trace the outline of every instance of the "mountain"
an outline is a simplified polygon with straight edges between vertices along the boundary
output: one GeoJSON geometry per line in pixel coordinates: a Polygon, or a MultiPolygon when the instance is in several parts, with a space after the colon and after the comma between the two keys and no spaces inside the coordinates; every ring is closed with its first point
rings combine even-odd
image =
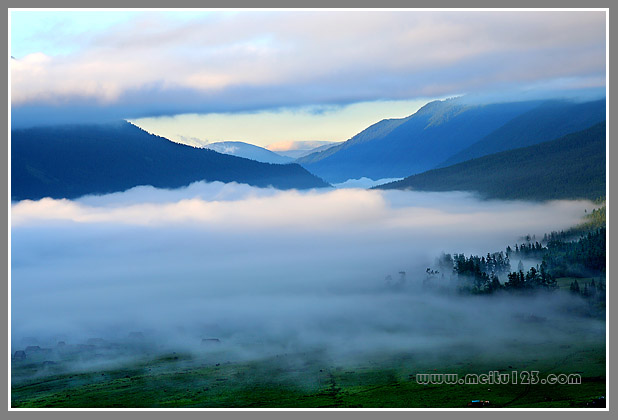
{"type": "Polygon", "coordinates": [[[371,126],[342,144],[297,160],[301,165],[329,182],[339,183],[347,180],[365,177],[373,179],[388,178],[398,178],[425,171],[433,168],[453,155],[465,149],[513,119],[539,105],[539,101],[518,102],[481,105],[469,105],[459,98],[430,102],[414,114],[406,118],[383,120],[371,126]]]}
{"type": "Polygon", "coordinates": [[[567,134],[582,130],[595,124],[605,121],[606,117],[606,101],[604,100],[582,103],[555,100],[546,102],[515,118],[477,142],[446,160],[438,167],[443,167],[493,153],[524,147],[559,138],[567,134]]]}
{"type": "Polygon", "coordinates": [[[374,180],[384,178],[398,178],[497,152],[531,145],[558,138],[566,134],[580,130],[605,120],[605,99],[581,103],[564,100],[538,100],[487,104],[469,103],[465,97],[430,102],[414,114],[405,118],[380,121],[343,143],[320,152],[308,155],[297,160],[305,168],[332,183],[339,183],[349,179],[370,178],[374,180]]]}
{"type": "Polygon", "coordinates": [[[205,148],[221,153],[253,160],[260,162],[278,164],[285,164],[293,162],[295,160],[289,157],[280,155],[264,148],[243,142],[231,141],[226,141],[222,142],[210,143],[203,146],[205,148]]]}
{"type": "Polygon", "coordinates": [[[263,163],[172,142],[164,138],[151,134],[125,121],[113,124],[97,125],[76,125],[32,128],[11,131],[11,196],[12,200],[50,198],[72,198],[87,194],[101,194],[125,190],[140,185],[150,185],[161,188],[174,188],[184,186],[199,180],[245,183],[261,187],[272,186],[283,189],[328,187],[327,183],[308,172],[297,164],[278,165],[263,163]]]}
{"type": "Polygon", "coordinates": [[[316,150],[312,153],[298,159],[297,162],[303,165],[319,164],[320,161],[330,158],[340,151],[344,151],[359,145],[373,141],[382,139],[392,132],[395,128],[408,121],[411,117],[397,119],[386,119],[372,125],[347,141],[320,150],[316,150]]]}
{"type": "Polygon", "coordinates": [[[278,150],[275,145],[268,146],[269,149],[280,155],[289,157],[293,159],[297,159],[322,150],[325,150],[343,142],[319,141],[295,141],[293,142],[284,142],[287,143],[291,143],[291,147],[284,150],[278,150]]]}
{"type": "Polygon", "coordinates": [[[426,191],[475,191],[488,198],[545,200],[552,199],[573,199],[580,198],[595,199],[606,195],[606,129],[605,122],[581,131],[570,134],[558,139],[523,148],[496,153],[443,168],[432,170],[408,177],[402,180],[376,187],[380,189],[410,189],[426,191]]]}

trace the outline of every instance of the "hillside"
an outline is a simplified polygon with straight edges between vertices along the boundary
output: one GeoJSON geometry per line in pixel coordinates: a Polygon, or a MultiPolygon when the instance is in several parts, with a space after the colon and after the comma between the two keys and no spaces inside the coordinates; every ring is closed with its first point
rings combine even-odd
{"type": "Polygon", "coordinates": [[[216,151],[216,152],[235,156],[253,160],[264,163],[283,164],[291,163],[294,159],[276,153],[261,147],[243,142],[233,141],[210,143],[203,146],[204,148],[216,151]]]}
{"type": "Polygon", "coordinates": [[[606,120],[606,103],[604,99],[585,103],[575,103],[567,101],[549,101],[515,118],[469,147],[451,157],[438,166],[442,167],[498,152],[524,147],[559,138],[567,134],[582,130],[606,120]]]}
{"type": "Polygon", "coordinates": [[[381,121],[373,125],[342,144],[302,158],[297,161],[311,172],[316,174],[329,182],[338,182],[365,177],[373,179],[396,178],[422,172],[433,168],[453,155],[470,146],[514,118],[538,106],[537,101],[480,105],[469,105],[458,98],[442,101],[435,101],[426,105],[413,115],[402,119],[381,121]]]}
{"type": "Polygon", "coordinates": [[[259,187],[273,186],[281,189],[325,187],[329,185],[296,164],[278,165],[263,163],[179,144],[151,134],[127,122],[119,122],[114,124],[98,125],[77,125],[33,128],[11,131],[11,200],[38,199],[43,197],[72,198],[87,194],[100,194],[126,190],[138,185],[150,185],[161,188],[177,188],[198,180],[247,183],[259,187]]]}
{"type": "Polygon", "coordinates": [[[287,150],[279,150],[273,149],[274,152],[280,155],[284,156],[289,157],[295,160],[327,149],[342,143],[343,142],[319,141],[314,141],[308,142],[302,141],[294,142],[300,145],[287,150]],[[307,146],[308,143],[310,147],[307,146]]]}
{"type": "Polygon", "coordinates": [[[347,150],[355,146],[373,141],[380,140],[387,136],[389,134],[396,128],[410,119],[410,117],[398,119],[386,119],[372,125],[345,142],[340,143],[331,147],[321,149],[298,159],[297,162],[301,164],[312,164],[323,160],[343,150],[347,150]]]}
{"type": "Polygon", "coordinates": [[[606,194],[606,134],[605,123],[601,123],[582,131],[570,134],[559,139],[523,148],[497,153],[450,166],[410,176],[402,180],[376,187],[378,189],[410,189],[426,191],[475,191],[488,198],[545,200],[552,199],[574,199],[578,198],[595,199],[606,194]]]}

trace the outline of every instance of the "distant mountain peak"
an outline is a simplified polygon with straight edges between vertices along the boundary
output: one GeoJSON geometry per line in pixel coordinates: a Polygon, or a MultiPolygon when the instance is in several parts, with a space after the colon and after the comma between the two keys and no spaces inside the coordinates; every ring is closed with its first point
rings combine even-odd
{"type": "Polygon", "coordinates": [[[452,98],[452,99],[433,101],[426,105],[417,112],[418,115],[431,115],[425,129],[438,126],[447,122],[470,109],[474,106],[464,104],[457,98],[452,98]]]}
{"type": "Polygon", "coordinates": [[[256,145],[238,141],[226,141],[220,142],[210,143],[203,146],[204,148],[216,151],[220,153],[231,155],[266,163],[283,164],[291,163],[294,159],[279,154],[256,145]]]}

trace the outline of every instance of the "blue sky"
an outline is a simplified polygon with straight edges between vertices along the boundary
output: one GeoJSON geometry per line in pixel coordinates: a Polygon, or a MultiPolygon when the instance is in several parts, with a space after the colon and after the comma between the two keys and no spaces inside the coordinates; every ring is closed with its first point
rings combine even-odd
{"type": "Polygon", "coordinates": [[[42,52],[51,56],[64,55],[78,52],[82,46],[86,46],[86,41],[90,39],[92,35],[109,30],[115,25],[129,20],[136,15],[136,12],[87,12],[83,11],[67,12],[23,11],[13,11],[11,15],[11,55],[19,58],[33,53],[42,52]]]}
{"type": "Polygon", "coordinates": [[[150,131],[163,130],[170,136],[184,136],[210,140],[243,140],[263,145],[283,140],[344,140],[383,117],[401,117],[413,113],[423,101],[465,94],[493,94],[551,89],[557,92],[581,89],[605,90],[606,44],[604,11],[548,12],[294,11],[163,12],[113,11],[79,12],[11,11],[11,76],[12,122],[14,127],[69,122],[95,122],[123,118],[150,125],[150,131]],[[263,124],[250,126],[256,115],[262,115],[263,124]],[[252,138],[240,129],[251,126],[252,138]]]}

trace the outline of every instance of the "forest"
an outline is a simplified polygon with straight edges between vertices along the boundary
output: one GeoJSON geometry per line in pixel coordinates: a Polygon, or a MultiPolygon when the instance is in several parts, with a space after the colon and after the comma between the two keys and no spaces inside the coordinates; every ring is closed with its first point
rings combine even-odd
{"type": "Polygon", "coordinates": [[[606,275],[606,209],[604,204],[587,215],[583,223],[566,231],[547,233],[539,242],[534,236],[526,235],[522,243],[516,243],[512,248],[509,244],[504,251],[489,253],[485,256],[457,254],[452,255],[444,253],[436,260],[437,269],[427,268],[423,287],[433,287],[437,284],[445,284],[444,280],[448,278],[448,287],[454,287],[459,293],[474,294],[490,294],[498,292],[526,292],[531,293],[541,290],[550,291],[560,289],[557,279],[572,279],[569,284],[569,290],[574,293],[603,304],[605,303],[605,287],[603,281],[606,275]],[[537,264],[526,270],[522,261],[533,261],[537,264]],[[589,279],[582,287],[576,279],[589,279]],[[517,269],[513,271],[511,263],[518,260],[517,269]]]}

